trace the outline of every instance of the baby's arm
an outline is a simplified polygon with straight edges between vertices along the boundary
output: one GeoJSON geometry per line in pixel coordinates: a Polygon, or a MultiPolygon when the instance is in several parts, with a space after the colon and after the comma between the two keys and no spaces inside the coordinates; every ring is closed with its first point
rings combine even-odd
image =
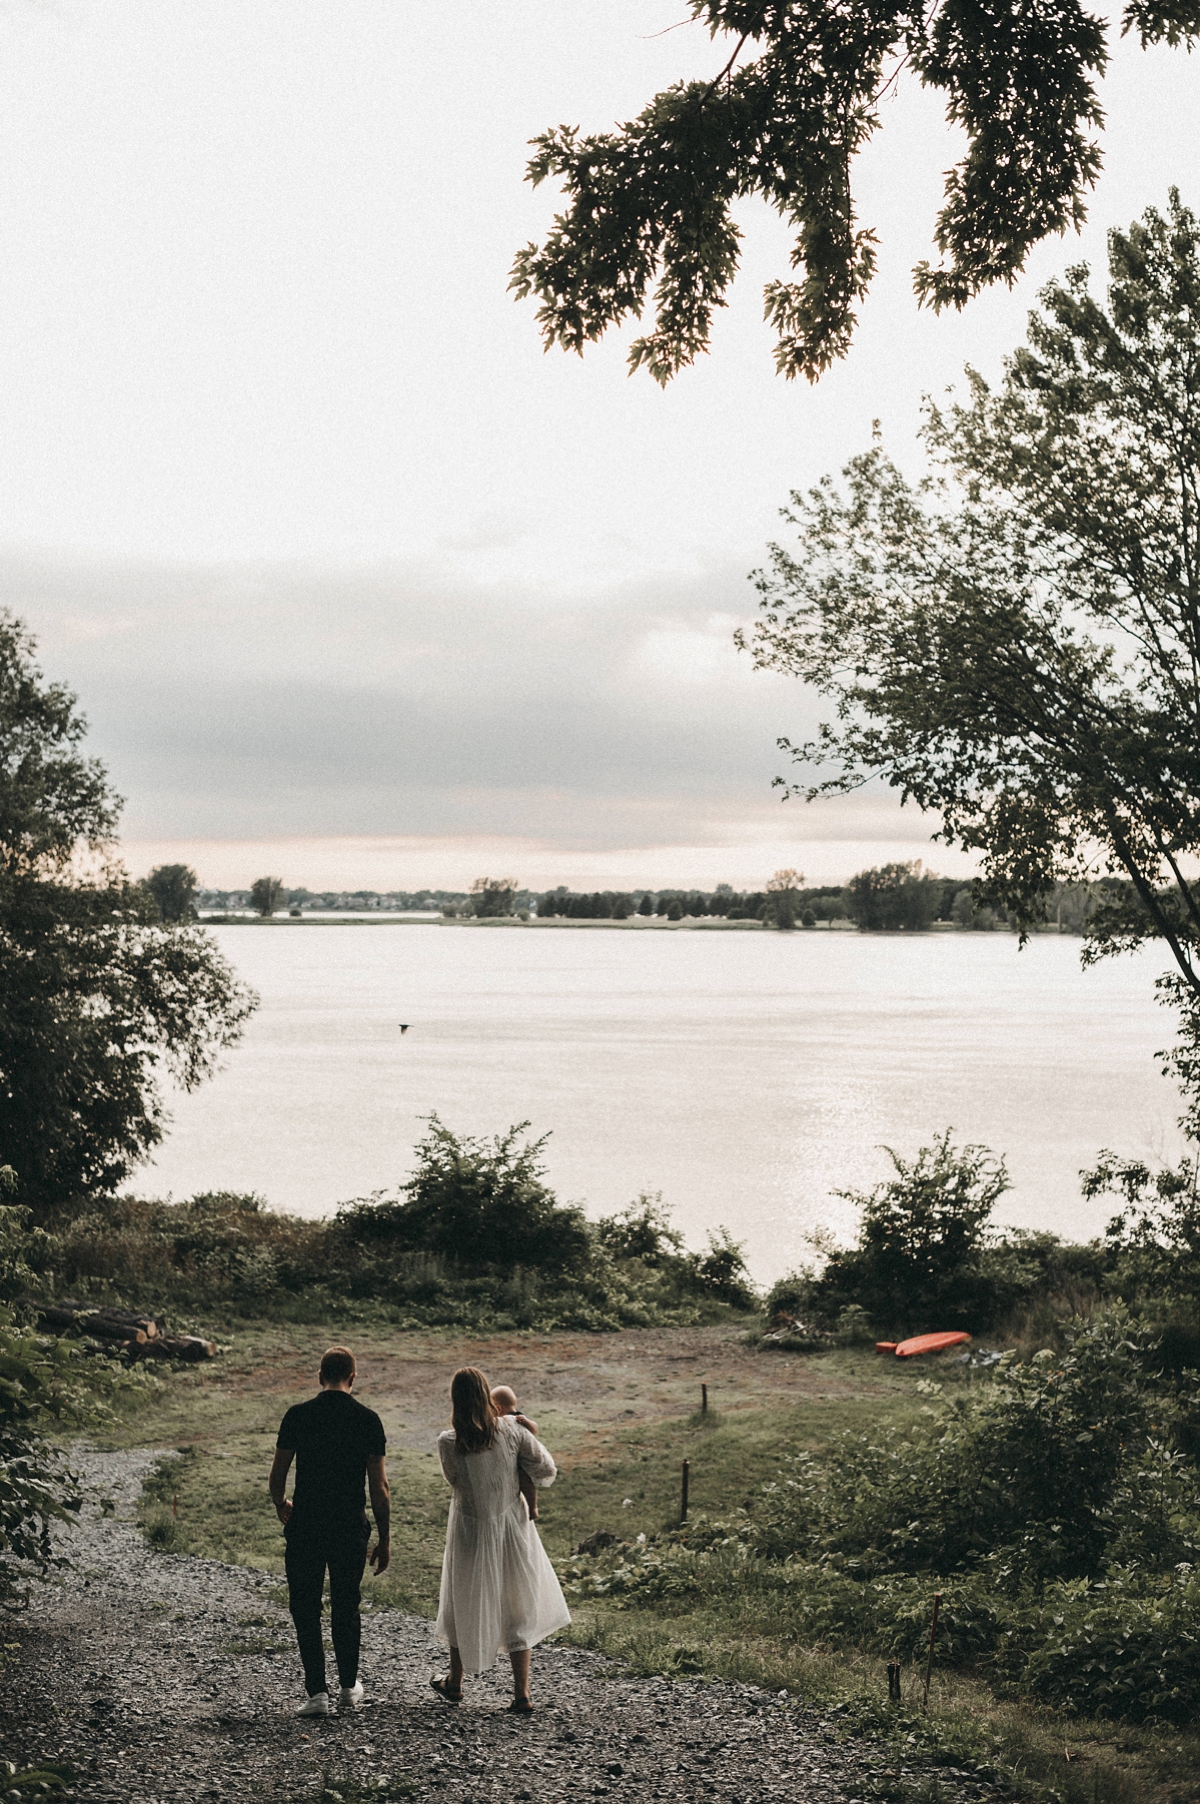
{"type": "Polygon", "coordinates": [[[516,1413],[514,1418],[519,1426],[523,1428],[536,1437],[538,1432],[536,1423],[521,1413],[516,1413]]]}

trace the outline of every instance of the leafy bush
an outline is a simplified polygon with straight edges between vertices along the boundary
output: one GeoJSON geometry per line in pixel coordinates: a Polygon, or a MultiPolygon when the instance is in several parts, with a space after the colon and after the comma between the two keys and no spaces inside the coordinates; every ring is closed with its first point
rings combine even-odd
{"type": "Polygon", "coordinates": [[[504,1265],[560,1272],[589,1264],[593,1245],[586,1220],[579,1209],[560,1206],[545,1183],[541,1152],[547,1138],[520,1144],[528,1122],[514,1126],[488,1143],[454,1133],[432,1114],[429,1131],[416,1149],[417,1169],[397,1200],[349,1204],[338,1211],[338,1228],[344,1240],[358,1245],[387,1243],[399,1250],[434,1253],[475,1269],[504,1265]]]}
{"type": "Polygon", "coordinates": [[[454,1135],[435,1119],[419,1149],[416,1174],[397,1196],[348,1203],[333,1220],[306,1221],[271,1211],[259,1197],[211,1192],[179,1204],[121,1196],[57,1223],[52,1237],[43,1236],[35,1264],[58,1289],[188,1313],[223,1311],[316,1320],[368,1303],[384,1306],[401,1325],[473,1328],[607,1329],[714,1318],[756,1307],[740,1249],[723,1230],[711,1236],[705,1253],[689,1252],[656,1198],[641,1197],[620,1215],[591,1226],[578,1209],[560,1206],[544,1181],[539,1142],[522,1142],[523,1126],[485,1143],[454,1135]]]}
{"type": "Polygon", "coordinates": [[[1189,1303],[1194,1311],[1200,1303],[1200,1161],[1186,1157],[1177,1169],[1163,1168],[1153,1173],[1142,1161],[1124,1160],[1105,1150],[1092,1171],[1083,1174],[1083,1193],[1088,1198],[1111,1193],[1121,1198],[1123,1207],[1107,1226],[1106,1243],[1112,1272],[1111,1287],[1127,1298],[1150,1296],[1189,1303]]]}
{"type": "Polygon", "coordinates": [[[912,1333],[931,1325],[954,1328],[973,1324],[995,1307],[994,1286],[981,1264],[987,1219],[1009,1184],[1004,1164],[982,1146],[953,1147],[949,1128],[932,1146],[921,1148],[911,1162],[887,1148],[896,1176],[867,1193],[837,1192],[861,1208],[858,1242],[852,1249],[830,1249],[826,1268],[814,1287],[813,1301],[820,1314],[832,1321],[847,1304],[860,1304],[874,1320],[890,1325],[901,1323],[912,1333]]]}
{"type": "Polygon", "coordinates": [[[1200,1711],[1200,1577],[1191,1568],[1158,1586],[1148,1586],[1140,1573],[1114,1573],[1102,1584],[1078,1582],[1056,1586],[1040,1612],[1015,1636],[1005,1665],[1024,1692],[1057,1706],[1087,1714],[1191,1723],[1200,1711]]]}
{"type": "Polygon", "coordinates": [[[1000,1236],[989,1228],[989,1216],[1009,1184],[1004,1164],[981,1145],[954,1146],[949,1129],[909,1161],[887,1148],[896,1175],[868,1193],[838,1192],[861,1209],[857,1244],[845,1249],[820,1236],[814,1242],[827,1259],[821,1274],[795,1273],[777,1283],[767,1299],[768,1322],[784,1317],[804,1318],[832,1331],[847,1309],[858,1308],[877,1328],[899,1336],[944,1329],[977,1332],[1002,1321],[1035,1299],[1055,1298],[1060,1316],[1076,1314],[1099,1295],[1111,1259],[1101,1246],[1069,1246],[1052,1234],[1010,1230],[1000,1236]]]}
{"type": "Polygon", "coordinates": [[[1116,1312],[1078,1326],[1065,1356],[1042,1353],[1025,1366],[1007,1356],[992,1381],[967,1397],[943,1403],[938,1386],[926,1384],[931,1420],[925,1432],[841,1436],[830,1456],[797,1455],[767,1499],[756,1529],[760,1545],[774,1557],[853,1559],[864,1573],[967,1570],[986,1565],[991,1583],[1011,1591],[1065,1577],[1097,1576],[1117,1548],[1127,1555],[1129,1537],[1139,1525],[1146,1559],[1160,1566],[1200,1554],[1200,1523],[1193,1509],[1167,1507],[1172,1485],[1178,1486],[1180,1461],[1161,1439],[1161,1428],[1180,1413],[1171,1393],[1147,1371],[1146,1346],[1126,1315],[1116,1312]]]}
{"type": "Polygon", "coordinates": [[[659,1602],[690,1611],[735,1595],[744,1627],[785,1643],[853,1645],[882,1657],[925,1661],[933,1591],[941,1591],[937,1660],[986,1671],[1000,1688],[1087,1713],[1188,1722],[1200,1706],[1200,1520],[1196,1468],[1170,1439],[1193,1399],[1194,1376],[1181,1397],[1155,1366],[1146,1336],[1118,1310],[1096,1322],[1076,1324],[1066,1356],[1005,1363],[993,1379],[947,1403],[938,1384],[925,1382],[927,1424],[904,1434],[844,1434],[824,1455],[795,1457],[755,1505],[722,1522],[699,1517],[680,1528],[573,1560],[563,1574],[574,1595],[623,1605],[659,1602]]]}
{"type": "Polygon", "coordinates": [[[918,863],[895,863],[860,872],[851,879],[844,892],[845,903],[850,915],[863,931],[927,930],[937,917],[942,904],[943,884],[932,873],[924,872],[918,863]]]}
{"type": "Polygon", "coordinates": [[[643,1193],[620,1213],[602,1219],[597,1228],[597,1243],[614,1260],[636,1260],[651,1268],[663,1267],[686,1255],[682,1237],[672,1225],[668,1211],[662,1206],[661,1193],[643,1193]]]}
{"type": "MultiPolygon", "coordinates": [[[[67,1518],[80,1504],[78,1484],[60,1452],[46,1438],[47,1429],[94,1420],[99,1412],[98,1395],[108,1388],[108,1372],[101,1366],[86,1366],[76,1345],[33,1333],[11,1301],[0,1303],[0,1600],[10,1598],[28,1576],[45,1572],[52,1563],[50,1524],[67,1518]]],[[[43,1250],[47,1236],[28,1226],[28,1209],[4,1203],[0,1208],[0,1294],[10,1296],[33,1278],[29,1257],[43,1250]]],[[[10,1168],[0,1168],[0,1186],[10,1188],[10,1168]]]]}

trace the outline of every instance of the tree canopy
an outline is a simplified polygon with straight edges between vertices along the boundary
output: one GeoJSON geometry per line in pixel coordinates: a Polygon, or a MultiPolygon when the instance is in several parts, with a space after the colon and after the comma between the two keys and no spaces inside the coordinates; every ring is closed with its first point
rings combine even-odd
{"type": "Polygon", "coordinates": [[[213,1070],[221,1052],[235,1041],[256,1000],[201,928],[163,921],[146,887],[132,885],[110,847],[121,807],[101,765],[79,750],[86,726],[64,686],[45,682],[34,661],[32,637],[12,615],[0,614],[0,1157],[16,1171],[18,1201],[42,1211],[114,1187],[161,1138],[166,1118],[163,1076],[191,1089],[213,1070]]]}
{"type": "Polygon", "coordinates": [[[157,907],[162,920],[176,922],[195,918],[195,895],[198,885],[197,873],[190,867],[181,863],[155,866],[145,880],[145,887],[157,907]]]}
{"type": "MultiPolygon", "coordinates": [[[[1107,20],[1071,0],[937,0],[929,7],[906,0],[689,0],[689,13],[719,40],[712,79],[679,82],[654,96],[642,113],[615,131],[589,135],[561,125],[535,138],[529,180],[560,179],[568,201],[542,246],[528,244],[516,258],[511,284],[520,297],[535,296],[544,342],[577,352],[653,300],[653,327],[630,348],[630,365],[665,383],[707,347],[713,316],[737,270],[741,235],[731,208],[743,196],[763,197],[796,232],[791,262],[798,279],[770,281],[764,293],[766,319],[777,333],[775,362],[781,374],[814,379],[849,348],[859,305],[875,272],[875,232],[857,221],[849,178],[853,158],[878,127],[881,97],[905,69],[945,96],[947,118],[967,135],[966,155],[946,178],[945,202],[932,234],[941,262],[919,264],[914,274],[917,297],[934,308],[959,307],[990,283],[1015,279],[1033,245],[1080,223],[1102,160],[1092,135],[1104,122],[1094,83],[1107,66],[1107,20]]],[[[1128,0],[1121,25],[1142,43],[1190,44],[1200,32],[1198,0],[1128,0]]]]}
{"type": "Polygon", "coordinates": [[[1150,210],[1126,232],[1111,232],[1108,307],[1091,295],[1085,265],[1051,284],[996,389],[972,372],[965,402],[928,411],[923,433],[934,469],[914,485],[875,446],[848,466],[843,490],[828,478],[785,510],[798,542],[773,548],[752,643],[757,664],[797,674],[835,702],[835,718],[793,754],[814,769],[801,794],[844,793],[877,776],[942,820],[938,837],[982,855],[981,899],[999,902],[1025,928],[1043,920],[1053,885],[1108,872],[1125,875],[1086,921],[1087,959],[1160,938],[1176,964],[1160,986],[1183,1010],[1185,1034],[1171,1063],[1193,1097],[1191,1127],[1200,1132],[1200,883],[1193,873],[1200,848],[1200,225],[1173,191],[1168,215],[1150,210]]]}
{"type": "Polygon", "coordinates": [[[262,917],[269,918],[284,904],[284,887],[281,879],[273,876],[265,876],[254,880],[251,886],[250,895],[251,906],[262,917]]]}

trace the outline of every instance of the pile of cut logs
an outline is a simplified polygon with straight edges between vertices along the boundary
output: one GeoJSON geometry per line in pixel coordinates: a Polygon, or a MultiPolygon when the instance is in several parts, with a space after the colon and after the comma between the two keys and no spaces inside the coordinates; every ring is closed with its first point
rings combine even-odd
{"type": "Polygon", "coordinates": [[[34,1303],[39,1325],[56,1331],[71,1330],[124,1352],[134,1361],[147,1357],[170,1358],[196,1362],[213,1358],[218,1350],[216,1343],[198,1336],[167,1334],[163,1320],[150,1315],[136,1315],[105,1306],[64,1300],[53,1303],[34,1303]]]}

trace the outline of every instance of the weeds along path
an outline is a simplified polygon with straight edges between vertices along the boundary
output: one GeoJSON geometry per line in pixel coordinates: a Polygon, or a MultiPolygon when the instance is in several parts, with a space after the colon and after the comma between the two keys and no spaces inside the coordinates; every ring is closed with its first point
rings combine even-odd
{"type": "MultiPolygon", "coordinates": [[[[5,1641],[21,1650],[3,1670],[0,1751],[21,1766],[56,1757],[73,1763],[78,1775],[71,1796],[101,1804],[200,1804],[200,1800],[315,1800],[335,1790],[346,1804],[391,1797],[468,1804],[487,1799],[655,1798],[735,1804],[785,1797],[795,1804],[838,1804],[898,1794],[881,1788],[879,1757],[866,1745],[837,1741],[834,1724],[747,1686],[625,1678],[595,1653],[550,1646],[534,1654],[535,1717],[526,1721],[505,1714],[507,1662],[473,1685],[467,1704],[451,1711],[428,1691],[428,1676],[444,1664],[427,1621],[395,1611],[375,1611],[364,1618],[365,1705],[355,1713],[323,1720],[298,1720],[299,1670],[279,1581],[251,1570],[150,1549],[132,1521],[141,1483],[159,1454],[138,1449],[81,1455],[94,1495],[116,1505],[108,1517],[95,1501],[61,1539],[72,1561],[53,1585],[38,1589],[29,1613],[3,1626],[5,1641]]],[[[981,1789],[943,1777],[940,1797],[947,1803],[981,1797],[981,1789]]]]}

